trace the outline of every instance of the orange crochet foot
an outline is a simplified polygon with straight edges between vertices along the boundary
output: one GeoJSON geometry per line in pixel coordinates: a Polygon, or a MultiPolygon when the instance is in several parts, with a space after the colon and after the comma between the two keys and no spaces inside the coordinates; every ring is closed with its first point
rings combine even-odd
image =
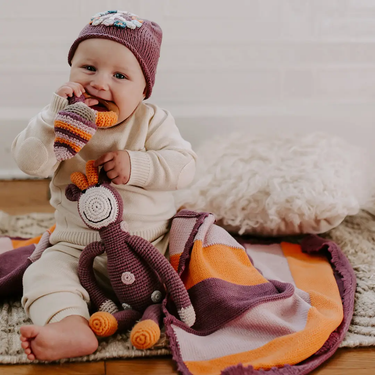
{"type": "Polygon", "coordinates": [[[97,312],[92,315],[89,322],[89,325],[93,332],[98,336],[105,337],[113,335],[117,331],[118,327],[118,323],[114,316],[107,312],[97,312]]]}
{"type": "Polygon", "coordinates": [[[133,328],[130,335],[131,342],[134,347],[138,349],[147,349],[151,347],[156,344],[160,337],[160,329],[158,325],[154,321],[150,320],[143,320],[145,321],[138,322],[133,328]]]}

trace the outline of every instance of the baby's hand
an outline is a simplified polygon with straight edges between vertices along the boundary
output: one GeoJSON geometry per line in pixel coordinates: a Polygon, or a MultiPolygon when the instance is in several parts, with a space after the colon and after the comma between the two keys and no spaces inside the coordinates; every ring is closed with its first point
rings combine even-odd
{"type": "MultiPolygon", "coordinates": [[[[56,94],[64,98],[71,98],[74,94],[78,99],[85,91],[84,87],[79,83],[73,82],[67,82],[58,89],[56,90],[56,94]]],[[[85,99],[84,102],[87,106],[91,106],[95,105],[99,103],[97,99],[88,98],[90,99],[85,99]]]]}
{"type": "Polygon", "coordinates": [[[56,94],[64,98],[72,97],[74,93],[75,97],[80,97],[85,91],[84,87],[79,83],[73,82],[67,82],[58,89],[56,90],[56,94]]]}
{"type": "Polygon", "coordinates": [[[94,162],[95,167],[103,166],[108,178],[116,185],[125,184],[129,181],[131,172],[131,168],[130,157],[127,151],[123,150],[118,150],[120,151],[110,152],[103,155],[94,162]]]}

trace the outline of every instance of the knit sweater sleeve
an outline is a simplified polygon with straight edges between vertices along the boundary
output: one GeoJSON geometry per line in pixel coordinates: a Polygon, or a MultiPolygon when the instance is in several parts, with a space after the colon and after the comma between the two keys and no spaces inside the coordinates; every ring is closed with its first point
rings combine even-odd
{"type": "Polygon", "coordinates": [[[30,120],[28,125],[22,132],[18,134],[13,143],[11,148],[12,154],[19,168],[28,175],[39,177],[47,177],[53,174],[58,165],[54,152],[53,146],[55,137],[54,128],[54,121],[57,113],[68,105],[68,100],[59,96],[54,93],[50,104],[46,106],[43,110],[30,120]]]}
{"type": "Polygon", "coordinates": [[[170,191],[184,188],[190,184],[194,178],[196,161],[196,155],[192,149],[190,143],[183,139],[176,125],[173,117],[169,112],[154,106],[155,114],[151,119],[149,124],[147,138],[145,144],[145,151],[128,151],[130,156],[131,166],[131,175],[127,185],[134,185],[149,190],[170,191]]]}

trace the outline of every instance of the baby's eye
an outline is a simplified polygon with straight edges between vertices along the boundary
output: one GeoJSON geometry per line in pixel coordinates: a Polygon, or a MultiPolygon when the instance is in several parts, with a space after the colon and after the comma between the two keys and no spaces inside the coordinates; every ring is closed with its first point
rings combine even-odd
{"type": "Polygon", "coordinates": [[[95,68],[92,66],[84,66],[83,68],[90,71],[95,71],[95,68]]]}
{"type": "Polygon", "coordinates": [[[125,79],[128,78],[124,75],[120,73],[115,73],[115,77],[119,79],[125,79]]]}

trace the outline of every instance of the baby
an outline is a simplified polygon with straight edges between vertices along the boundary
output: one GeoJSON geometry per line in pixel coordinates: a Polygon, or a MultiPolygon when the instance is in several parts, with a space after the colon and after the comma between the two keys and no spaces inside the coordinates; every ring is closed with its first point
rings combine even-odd
{"type": "MultiPolygon", "coordinates": [[[[42,110],[15,139],[12,146],[12,153],[20,169],[32,176],[46,177],[53,175],[50,186],[51,194],[51,204],[55,209],[56,228],[50,238],[51,247],[46,250],[40,259],[29,267],[24,275],[22,305],[34,324],[21,327],[21,345],[30,360],[36,359],[49,361],[91,354],[98,348],[98,341],[89,327],[88,292],[81,286],[77,273],[78,259],[85,246],[100,239],[98,232],[88,229],[79,216],[76,203],[65,198],[65,189],[70,182],[70,174],[77,171],[84,172],[87,160],[95,160],[95,166],[102,167],[120,194],[124,203],[123,220],[127,222],[130,234],[141,236],[152,243],[163,254],[167,252],[170,221],[176,212],[172,191],[186,187],[194,177],[196,156],[189,143],[182,138],[171,114],[155,105],[142,102],[151,96],[161,45],[162,31],[155,22],[140,19],[130,13],[122,11],[108,11],[97,14],[81,32],[70,48],[68,59],[71,68],[69,81],[56,90],[49,105],[42,110]],[[118,108],[118,121],[113,127],[99,128],[85,146],[70,158],[62,161],[56,157],[54,146],[55,136],[54,121],[58,112],[69,106],[68,98],[79,97],[84,93],[88,95],[84,103],[93,110],[103,110],[103,103],[109,103],[118,108]]],[[[109,292],[105,255],[96,259],[94,266],[98,282],[109,292]]]]}

